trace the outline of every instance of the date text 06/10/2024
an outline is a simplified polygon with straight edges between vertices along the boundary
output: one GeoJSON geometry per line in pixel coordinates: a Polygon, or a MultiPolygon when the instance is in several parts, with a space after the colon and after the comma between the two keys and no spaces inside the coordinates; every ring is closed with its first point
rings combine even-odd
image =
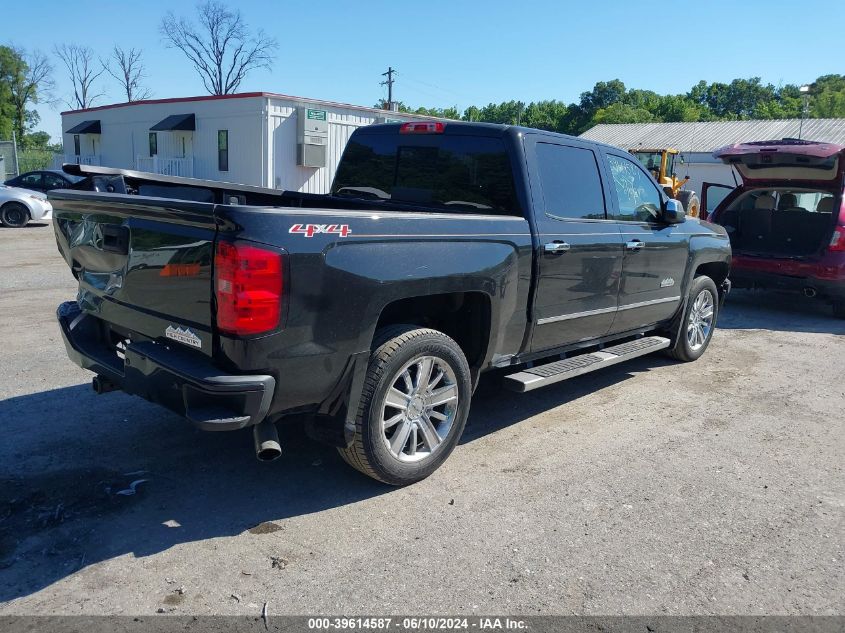
{"type": "Polygon", "coordinates": [[[410,617],[398,618],[376,617],[317,617],[308,619],[308,630],[345,630],[349,631],[368,630],[387,630],[396,629],[408,631],[431,630],[527,630],[527,624],[524,620],[498,617],[477,617],[473,618],[459,617],[410,617]]]}

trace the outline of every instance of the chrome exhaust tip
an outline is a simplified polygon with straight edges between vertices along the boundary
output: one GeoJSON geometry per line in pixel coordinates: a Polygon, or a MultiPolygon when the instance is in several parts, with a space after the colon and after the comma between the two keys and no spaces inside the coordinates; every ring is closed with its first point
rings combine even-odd
{"type": "Polygon", "coordinates": [[[276,427],[274,423],[266,420],[253,427],[253,432],[256,456],[259,461],[272,461],[280,457],[282,452],[276,427]]]}

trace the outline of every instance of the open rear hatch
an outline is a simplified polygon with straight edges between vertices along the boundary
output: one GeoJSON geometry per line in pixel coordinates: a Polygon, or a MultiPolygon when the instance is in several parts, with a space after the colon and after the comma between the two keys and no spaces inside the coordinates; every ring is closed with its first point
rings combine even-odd
{"type": "Polygon", "coordinates": [[[821,184],[830,185],[835,181],[843,181],[843,157],[845,157],[845,146],[827,143],[794,139],[740,143],[720,148],[713,152],[713,156],[736,168],[746,185],[753,185],[772,182],[795,184],[817,185],[821,184]]]}
{"type": "Polygon", "coordinates": [[[146,197],[141,200],[134,196],[86,191],[63,190],[50,195],[55,208],[54,226],[59,249],[79,283],[78,303],[83,311],[99,318],[115,345],[125,339],[146,338],[174,343],[212,355],[212,267],[216,229],[213,203],[146,197]]]}

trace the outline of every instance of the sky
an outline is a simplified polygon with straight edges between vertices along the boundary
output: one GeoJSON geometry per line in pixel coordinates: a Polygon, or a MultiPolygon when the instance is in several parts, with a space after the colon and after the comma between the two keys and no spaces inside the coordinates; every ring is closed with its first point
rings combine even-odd
{"type": "MultiPolygon", "coordinates": [[[[630,88],[650,89],[659,93],[683,93],[700,80],[711,82],[758,76],[765,82],[804,84],[823,74],[844,72],[836,38],[826,35],[828,25],[845,23],[845,2],[821,0],[700,0],[696,3],[607,0],[596,4],[549,0],[515,0],[401,2],[397,0],[231,1],[226,6],[240,10],[248,26],[278,39],[277,59],[270,70],[254,70],[241,85],[239,92],[264,91],[370,106],[387,95],[381,74],[390,66],[397,69],[394,98],[414,107],[465,107],[517,99],[526,102],[556,98],[570,104],[598,81],[619,78],[630,88]]],[[[195,2],[152,0],[128,2],[35,0],[27,11],[0,11],[0,43],[51,53],[57,43],[83,43],[105,59],[115,44],[143,49],[147,85],[157,99],[205,94],[201,81],[181,52],[166,47],[158,30],[162,18],[168,11],[187,16],[195,14],[195,2]]],[[[68,109],[70,86],[59,60],[54,59],[57,105],[39,105],[40,128],[58,140],[61,130],[60,111],[68,109]]],[[[96,105],[123,101],[117,82],[104,73],[94,86],[105,94],[96,105]]]]}

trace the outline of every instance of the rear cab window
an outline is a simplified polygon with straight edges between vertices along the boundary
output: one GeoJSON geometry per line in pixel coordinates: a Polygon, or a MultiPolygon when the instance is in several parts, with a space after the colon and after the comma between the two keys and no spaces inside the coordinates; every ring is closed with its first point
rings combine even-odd
{"type": "Polygon", "coordinates": [[[510,158],[502,139],[493,137],[432,134],[428,135],[374,134],[361,133],[351,138],[340,162],[331,192],[335,196],[388,201],[417,205],[439,212],[522,216],[515,189],[510,158]]]}
{"type": "Polygon", "coordinates": [[[581,219],[604,220],[606,216],[604,193],[595,154],[589,149],[555,144],[550,142],[541,141],[536,144],[537,168],[543,196],[545,214],[554,219],[581,219]]]}

